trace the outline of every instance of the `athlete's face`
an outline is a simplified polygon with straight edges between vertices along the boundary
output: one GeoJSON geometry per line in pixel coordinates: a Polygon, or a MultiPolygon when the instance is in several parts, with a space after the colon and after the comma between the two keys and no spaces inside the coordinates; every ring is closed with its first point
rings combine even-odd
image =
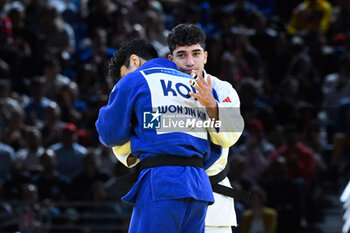
{"type": "Polygon", "coordinates": [[[173,53],[168,56],[168,58],[174,62],[177,66],[179,70],[180,71],[185,73],[190,74],[192,70],[198,71],[198,73],[202,73],[205,65],[207,61],[207,52],[198,44],[193,44],[195,45],[185,46],[177,46],[173,53]]]}
{"type": "Polygon", "coordinates": [[[132,66],[129,66],[129,70],[124,64],[120,69],[120,76],[121,78],[125,76],[127,74],[135,70],[136,70],[136,68],[132,66]]]}

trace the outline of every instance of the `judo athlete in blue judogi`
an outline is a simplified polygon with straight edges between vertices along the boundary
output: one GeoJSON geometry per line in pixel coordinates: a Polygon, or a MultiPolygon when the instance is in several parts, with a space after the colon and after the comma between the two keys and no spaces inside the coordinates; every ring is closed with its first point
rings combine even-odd
{"type": "MultiPolygon", "coordinates": [[[[189,81],[192,77],[178,71],[175,64],[170,60],[158,58],[154,59],[157,55],[153,47],[146,41],[139,39],[135,39],[125,43],[118,51],[117,55],[113,57],[109,67],[115,75],[122,77],[111,92],[108,104],[100,109],[96,126],[101,143],[109,147],[115,147],[122,146],[130,140],[130,145],[132,156],[125,157],[125,164],[133,163],[135,159],[143,162],[154,158],[159,162],[169,158],[182,161],[179,163],[175,162],[163,163],[142,170],[135,185],[121,200],[135,204],[128,232],[156,233],[158,232],[181,233],[189,232],[194,233],[204,232],[204,223],[207,206],[214,202],[213,194],[208,177],[203,168],[198,162],[203,159],[207,160],[211,150],[210,146],[208,132],[198,127],[191,127],[179,130],[171,127],[166,131],[161,127],[161,120],[171,113],[183,114],[190,118],[190,122],[198,120],[207,114],[200,103],[188,93],[196,91],[189,81]]],[[[211,130],[215,130],[211,124],[211,130]]]]}

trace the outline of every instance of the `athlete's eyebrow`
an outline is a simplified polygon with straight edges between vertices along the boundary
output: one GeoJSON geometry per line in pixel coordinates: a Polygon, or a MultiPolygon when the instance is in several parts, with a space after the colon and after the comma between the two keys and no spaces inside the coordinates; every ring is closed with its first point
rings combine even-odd
{"type": "MultiPolygon", "coordinates": [[[[185,53],[188,51],[184,50],[180,50],[175,53],[177,54],[185,53]]],[[[191,50],[191,52],[202,52],[202,50],[200,49],[195,49],[191,50]]]]}
{"type": "Polygon", "coordinates": [[[176,54],[185,53],[186,53],[186,50],[180,50],[176,52],[176,54]]]}

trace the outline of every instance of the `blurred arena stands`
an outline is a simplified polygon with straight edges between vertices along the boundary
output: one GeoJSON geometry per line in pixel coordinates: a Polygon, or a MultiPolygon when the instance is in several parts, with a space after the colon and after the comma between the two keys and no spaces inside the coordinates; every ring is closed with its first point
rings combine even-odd
{"type": "MultiPolygon", "coordinates": [[[[278,213],[276,233],[336,233],[350,224],[349,201],[341,204],[340,197],[350,179],[350,0],[237,0],[231,1],[159,0],[0,0],[0,232],[35,232],[126,233],[132,208],[120,201],[121,193],[114,185],[115,178],[130,171],[117,162],[111,151],[100,144],[94,124],[100,107],[105,104],[115,83],[107,74],[107,62],[125,38],[140,37],[149,39],[162,57],[168,57],[167,38],[168,30],[180,23],[195,23],[206,32],[208,57],[205,71],[233,84],[239,95],[246,128],[238,143],[230,149],[229,177],[233,185],[244,190],[259,186],[266,194],[265,205],[278,213]]],[[[251,208],[249,204],[236,202],[238,222],[242,222],[245,211],[251,208]]],[[[233,232],[240,232],[239,225],[233,232]]]]}

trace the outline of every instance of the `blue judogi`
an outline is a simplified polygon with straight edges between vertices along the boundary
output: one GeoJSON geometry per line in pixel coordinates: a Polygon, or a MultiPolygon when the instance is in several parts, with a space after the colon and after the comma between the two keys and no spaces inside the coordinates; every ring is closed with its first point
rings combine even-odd
{"type": "MultiPolygon", "coordinates": [[[[168,155],[207,158],[210,151],[207,132],[201,132],[196,129],[189,131],[165,132],[156,127],[152,127],[155,122],[151,121],[145,123],[146,115],[158,111],[164,116],[175,111],[180,114],[190,113],[193,118],[199,117],[200,103],[187,93],[196,91],[189,83],[191,76],[177,71],[175,63],[166,59],[157,58],[146,62],[134,72],[128,74],[118,82],[111,93],[108,104],[101,108],[96,126],[101,142],[105,145],[110,147],[122,145],[131,139],[131,150],[134,156],[141,160],[148,157],[168,155]]],[[[127,202],[135,204],[129,232],[204,232],[204,221],[207,205],[214,202],[211,186],[207,175],[202,168],[186,166],[162,166],[142,170],[137,182],[127,195],[121,199],[127,202]]]]}

